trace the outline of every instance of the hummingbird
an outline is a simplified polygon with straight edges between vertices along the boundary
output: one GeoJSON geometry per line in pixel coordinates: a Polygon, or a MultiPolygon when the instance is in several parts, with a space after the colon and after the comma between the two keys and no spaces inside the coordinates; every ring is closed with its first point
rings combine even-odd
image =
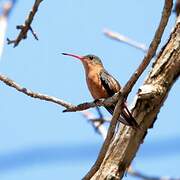
{"type": "MultiPolygon", "coordinates": [[[[88,55],[82,56],[66,53],[61,53],[64,55],[73,57],[80,60],[84,66],[86,79],[87,85],[90,92],[95,101],[102,98],[107,98],[112,96],[116,93],[120,91],[121,87],[118,81],[111,75],[106,71],[100,58],[95,55],[88,55]]],[[[124,124],[130,126],[134,129],[139,129],[139,125],[138,124],[127,107],[125,103],[123,105],[124,107],[121,114],[119,119],[118,120],[124,124]]],[[[110,106],[105,106],[106,109],[112,116],[116,105],[116,103],[110,106]]]]}

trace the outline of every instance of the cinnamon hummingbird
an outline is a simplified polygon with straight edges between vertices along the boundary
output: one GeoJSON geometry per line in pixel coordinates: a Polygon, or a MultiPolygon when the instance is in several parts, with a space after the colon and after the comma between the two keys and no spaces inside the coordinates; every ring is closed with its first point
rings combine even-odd
{"type": "MultiPolygon", "coordinates": [[[[120,91],[121,87],[118,81],[111,75],[106,71],[104,67],[100,58],[94,55],[90,55],[80,56],[72,54],[66,53],[61,53],[64,55],[71,56],[81,61],[84,67],[85,71],[86,80],[88,88],[93,98],[96,100],[103,98],[107,98],[112,96],[119,91],[120,91]]],[[[124,102],[124,107],[121,115],[119,119],[119,121],[126,125],[131,126],[135,129],[139,129],[139,126],[128,109],[125,103],[124,102]]],[[[112,115],[114,111],[116,104],[114,104],[110,106],[105,106],[108,112],[112,115]]]]}

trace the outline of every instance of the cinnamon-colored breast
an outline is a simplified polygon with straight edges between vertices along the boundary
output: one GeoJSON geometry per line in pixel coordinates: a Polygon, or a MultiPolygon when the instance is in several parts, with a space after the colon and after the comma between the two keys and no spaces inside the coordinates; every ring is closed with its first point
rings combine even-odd
{"type": "MultiPolygon", "coordinates": [[[[94,99],[106,98],[110,96],[110,94],[108,94],[107,88],[103,86],[102,80],[100,76],[103,70],[103,72],[106,70],[102,69],[95,69],[90,71],[85,75],[87,75],[86,78],[87,84],[92,96],[93,96],[94,99]]],[[[110,88],[113,93],[111,95],[112,95],[120,90],[120,86],[118,82],[110,75],[107,72],[107,76],[106,76],[109,88],[110,88]]]]}
{"type": "Polygon", "coordinates": [[[92,71],[91,73],[90,71],[86,77],[87,84],[90,92],[94,99],[107,98],[108,96],[107,92],[103,86],[102,85],[99,75],[95,72],[92,71]]]}

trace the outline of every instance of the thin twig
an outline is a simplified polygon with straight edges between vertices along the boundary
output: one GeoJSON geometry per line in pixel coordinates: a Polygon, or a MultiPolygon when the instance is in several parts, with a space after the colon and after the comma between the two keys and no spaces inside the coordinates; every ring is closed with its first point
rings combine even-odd
{"type": "Polygon", "coordinates": [[[106,36],[110,38],[121,42],[129,45],[136,48],[141,50],[146,53],[148,50],[148,49],[145,44],[141,43],[129,38],[129,37],[126,36],[116,32],[106,29],[103,30],[103,31],[106,36]]]}
{"type": "Polygon", "coordinates": [[[23,25],[20,25],[16,26],[16,28],[21,30],[19,34],[15,40],[10,40],[8,37],[7,40],[8,44],[14,44],[14,48],[15,47],[19,44],[21,40],[26,39],[28,31],[30,30],[36,40],[38,40],[37,34],[34,31],[31,26],[33,20],[35,15],[38,10],[38,8],[40,4],[43,0],[35,0],[34,4],[31,11],[30,11],[28,16],[23,25]]]}
{"type": "Polygon", "coordinates": [[[144,58],[142,62],[138,68],[135,72],[131,77],[122,90],[122,93],[119,100],[117,104],[111,121],[110,126],[108,130],[107,136],[101,149],[97,159],[95,163],[90,170],[83,179],[88,180],[97,172],[100,166],[103,161],[114,134],[118,118],[121,113],[123,100],[125,100],[132,89],[134,85],[138,79],[150,62],[156,51],[161,40],[162,35],[167,24],[169,17],[170,16],[173,3],[173,1],[171,0],[165,0],[164,6],[162,14],[160,23],[157,29],[154,37],[151,43],[146,56],[144,58]]]}
{"type": "Polygon", "coordinates": [[[103,114],[98,106],[97,108],[96,106],[97,113],[98,111],[99,118],[103,119],[104,117],[103,118],[103,114]]]}
{"type": "Polygon", "coordinates": [[[127,172],[128,172],[128,174],[134,177],[141,178],[139,179],[146,180],[180,180],[180,178],[177,178],[165,177],[166,176],[162,177],[164,176],[160,177],[154,176],[149,176],[142,173],[138,171],[133,170],[132,167],[130,167],[127,172]]]}
{"type": "Polygon", "coordinates": [[[4,75],[0,75],[0,81],[4,82],[7,85],[14,88],[18,91],[24,94],[33,98],[37,98],[38,99],[47,101],[52,102],[59,105],[63,106],[67,108],[74,107],[74,105],[63,100],[59,99],[55,97],[44,94],[43,94],[36,92],[30,90],[25,88],[18,84],[17,83],[6,76],[4,75]]]}
{"type": "MultiPolygon", "coordinates": [[[[82,115],[92,123],[92,125],[96,131],[97,132],[102,136],[103,140],[106,138],[107,132],[106,128],[105,128],[101,122],[102,122],[101,119],[99,119],[100,121],[97,120],[97,122],[95,117],[91,112],[87,111],[82,111],[82,115]]],[[[102,120],[104,120],[103,118],[102,120]]]]}
{"type": "Polygon", "coordinates": [[[108,123],[112,120],[109,118],[94,118],[89,120],[93,121],[97,121],[102,123],[106,123],[107,122],[108,123]]]}

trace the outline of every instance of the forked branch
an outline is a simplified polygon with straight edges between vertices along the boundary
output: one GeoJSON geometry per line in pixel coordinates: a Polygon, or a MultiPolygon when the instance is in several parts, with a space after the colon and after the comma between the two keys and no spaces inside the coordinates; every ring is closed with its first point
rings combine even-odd
{"type": "Polygon", "coordinates": [[[43,0],[35,0],[34,4],[31,11],[30,11],[28,16],[23,25],[19,25],[15,27],[19,30],[20,30],[20,32],[16,39],[12,40],[11,41],[8,37],[7,40],[8,44],[14,44],[14,48],[15,47],[20,43],[20,41],[27,38],[27,34],[29,30],[30,30],[30,31],[33,35],[36,40],[38,40],[38,37],[34,30],[33,30],[31,25],[33,21],[35,15],[38,10],[38,8],[40,4],[43,0]]]}

